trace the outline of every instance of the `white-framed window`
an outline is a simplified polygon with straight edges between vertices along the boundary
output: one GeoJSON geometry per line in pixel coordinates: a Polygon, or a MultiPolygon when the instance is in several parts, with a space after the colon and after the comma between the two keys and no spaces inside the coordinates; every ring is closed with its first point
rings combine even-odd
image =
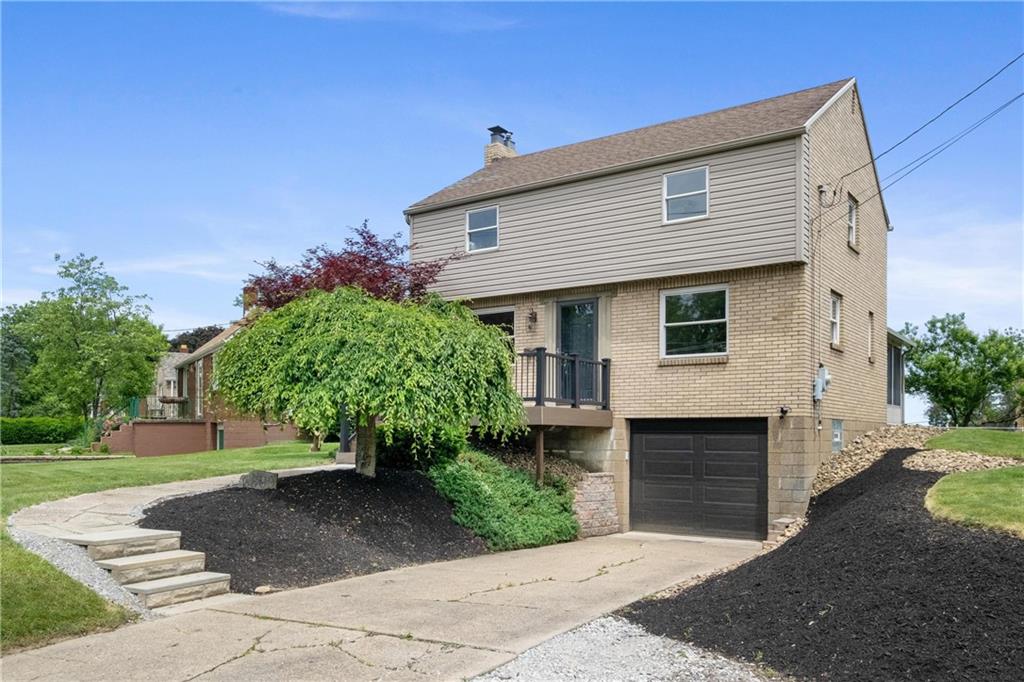
{"type": "Polygon", "coordinates": [[[848,215],[847,219],[848,229],[848,243],[851,245],[857,245],[858,233],[857,235],[858,223],[859,203],[852,195],[848,195],[848,215]]]}
{"type": "Polygon", "coordinates": [[[831,446],[832,452],[840,452],[843,447],[843,421],[839,419],[832,419],[832,441],[831,446]]]}
{"type": "Polygon", "coordinates": [[[503,330],[509,339],[510,343],[514,346],[515,323],[515,311],[514,307],[497,307],[489,308],[477,309],[473,311],[477,316],[479,320],[485,324],[497,326],[503,330]]]}
{"type": "Polygon", "coordinates": [[[663,223],[675,223],[708,217],[709,208],[708,166],[664,174],[663,179],[663,223]]]}
{"type": "Polygon", "coordinates": [[[466,211],[466,252],[477,252],[497,249],[499,245],[499,210],[497,206],[483,208],[466,211]]]}
{"type": "Polygon", "coordinates": [[[203,412],[203,400],[204,396],[203,383],[203,359],[199,359],[195,364],[195,372],[196,376],[195,381],[196,388],[195,405],[195,415],[197,418],[202,416],[203,412]]]}
{"type": "Polygon", "coordinates": [[[842,296],[832,291],[830,299],[830,339],[832,344],[840,344],[841,340],[841,326],[842,304],[842,296]]]}
{"type": "Polygon", "coordinates": [[[728,287],[720,285],[663,291],[661,295],[660,318],[660,345],[662,358],[689,356],[701,356],[724,355],[728,352],[728,287]]]}

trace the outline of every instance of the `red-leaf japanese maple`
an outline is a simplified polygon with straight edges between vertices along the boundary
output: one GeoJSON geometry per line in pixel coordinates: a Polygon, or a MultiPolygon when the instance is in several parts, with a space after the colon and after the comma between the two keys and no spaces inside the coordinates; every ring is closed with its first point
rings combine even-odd
{"type": "Polygon", "coordinates": [[[341,286],[357,286],[374,297],[396,301],[421,298],[444,268],[454,257],[411,263],[408,259],[409,246],[399,242],[400,234],[385,239],[373,233],[365,220],[345,242],[344,248],[336,251],[321,245],[308,249],[298,265],[281,265],[273,260],[259,263],[264,269],[263,273],[250,276],[246,282],[246,295],[255,295],[254,303],[269,309],[276,309],[314,289],[330,292],[341,286]]]}

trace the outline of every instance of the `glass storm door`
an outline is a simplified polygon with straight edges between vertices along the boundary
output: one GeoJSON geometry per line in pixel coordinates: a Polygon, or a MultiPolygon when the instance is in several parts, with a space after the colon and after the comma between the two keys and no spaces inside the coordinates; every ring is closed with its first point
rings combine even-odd
{"type": "MultiPolygon", "coordinates": [[[[578,354],[581,359],[595,360],[597,355],[597,299],[579,301],[561,302],[558,306],[558,353],[564,355],[578,354]]],[[[570,360],[559,360],[559,399],[571,401],[576,382],[574,366],[570,360]]],[[[583,363],[580,368],[581,374],[579,378],[580,391],[579,400],[593,400],[596,396],[596,373],[591,363],[583,363]]]]}

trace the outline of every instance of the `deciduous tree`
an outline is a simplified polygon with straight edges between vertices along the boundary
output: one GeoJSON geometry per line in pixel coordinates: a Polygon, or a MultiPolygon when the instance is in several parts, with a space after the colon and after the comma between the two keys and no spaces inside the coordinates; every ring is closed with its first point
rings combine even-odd
{"type": "Polygon", "coordinates": [[[915,341],[907,353],[906,389],[911,393],[925,396],[935,410],[946,416],[950,425],[969,426],[982,419],[984,408],[1005,396],[1020,396],[1020,386],[1024,379],[1024,339],[1019,331],[1011,329],[1003,333],[993,329],[983,335],[977,334],[965,324],[965,314],[948,314],[928,321],[923,332],[908,324],[903,332],[915,341]]]}
{"type": "Polygon", "coordinates": [[[240,409],[292,421],[319,439],[336,427],[343,404],[357,431],[357,471],[370,477],[375,473],[377,432],[387,439],[399,432],[412,435],[416,441],[429,443],[454,429],[466,433],[474,419],[482,432],[501,436],[520,429],[523,423],[522,403],[512,384],[512,353],[502,330],[482,324],[465,306],[431,297],[420,303],[408,301],[400,303],[375,298],[358,289],[345,287],[329,293],[314,291],[274,311],[259,314],[224,346],[217,360],[216,379],[223,394],[240,409]]]}
{"type": "Polygon", "coordinates": [[[35,313],[19,328],[31,341],[36,360],[28,376],[45,401],[88,419],[99,416],[102,405],[120,407],[130,398],[147,393],[153,383],[155,363],[166,350],[167,342],[160,329],[148,319],[149,309],[143,302],[144,297],[133,295],[104,270],[97,258],[81,255],[59,263],[58,275],[69,283],[55,292],[44,293],[42,299],[35,303],[35,313]]]}
{"type": "Polygon", "coordinates": [[[380,238],[369,229],[368,222],[364,221],[355,231],[355,236],[346,239],[344,248],[337,251],[321,245],[307,250],[299,265],[281,265],[273,260],[261,263],[264,273],[250,276],[246,282],[246,290],[255,292],[257,305],[270,309],[276,309],[312,290],[332,291],[341,286],[356,286],[373,296],[394,301],[422,298],[443,269],[453,257],[413,262],[408,261],[409,246],[399,242],[400,234],[390,238],[380,238]]]}

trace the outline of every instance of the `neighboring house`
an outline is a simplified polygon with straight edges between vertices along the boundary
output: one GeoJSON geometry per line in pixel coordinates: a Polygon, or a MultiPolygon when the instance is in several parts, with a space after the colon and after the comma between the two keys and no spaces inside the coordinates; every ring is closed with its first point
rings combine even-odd
{"type": "Polygon", "coordinates": [[[492,127],[483,168],[406,209],[415,260],[465,253],[442,272],[434,288],[446,297],[467,299],[483,320],[508,327],[518,353],[515,378],[541,449],[564,453],[594,469],[613,472],[623,528],[764,539],[770,519],[804,514],[818,464],[859,434],[886,424],[886,258],[888,225],[855,80],[849,79],[746,105],[519,156],[507,130],[492,127]]]}
{"type": "Polygon", "coordinates": [[[906,349],[913,345],[913,341],[904,335],[891,329],[887,329],[887,384],[886,388],[887,422],[891,424],[905,424],[905,393],[904,388],[905,366],[905,355],[906,349]]]}
{"type": "Polygon", "coordinates": [[[164,396],[159,400],[167,406],[166,417],[158,419],[136,419],[101,439],[114,451],[130,451],[139,456],[161,455],[234,448],[263,446],[268,443],[296,439],[297,433],[294,425],[266,422],[256,416],[241,414],[225,404],[213,381],[213,369],[217,352],[243,324],[237,321],[190,354],[177,353],[173,368],[176,391],[175,396],[164,396]]]}
{"type": "Polygon", "coordinates": [[[156,419],[177,418],[177,407],[173,402],[169,402],[165,399],[175,397],[178,393],[178,378],[177,363],[189,355],[187,346],[183,345],[180,352],[169,352],[164,355],[157,364],[152,392],[141,402],[138,416],[143,418],[156,419]]]}

